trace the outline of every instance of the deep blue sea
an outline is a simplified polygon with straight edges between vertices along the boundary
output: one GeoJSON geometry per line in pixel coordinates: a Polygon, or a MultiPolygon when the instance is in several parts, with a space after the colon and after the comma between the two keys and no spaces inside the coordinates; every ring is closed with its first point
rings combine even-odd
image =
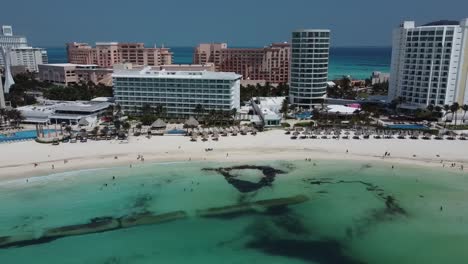
{"type": "MultiPolygon", "coordinates": [[[[364,79],[369,77],[373,71],[379,71],[388,73],[390,71],[391,53],[391,47],[333,47],[330,52],[330,57],[329,79],[336,79],[340,78],[344,75],[350,75],[354,79],[364,79]]],[[[192,63],[193,47],[170,47],[174,54],[174,62],[178,64],[188,64],[192,63]]],[[[47,49],[49,57],[49,63],[62,63],[67,61],[66,51],[64,47],[49,47],[47,49]]]]}

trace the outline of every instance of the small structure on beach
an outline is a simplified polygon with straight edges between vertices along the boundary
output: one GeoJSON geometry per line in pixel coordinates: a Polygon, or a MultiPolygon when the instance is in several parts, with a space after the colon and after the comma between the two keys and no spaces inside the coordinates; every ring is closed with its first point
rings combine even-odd
{"type": "Polygon", "coordinates": [[[193,117],[192,116],[188,118],[184,124],[184,128],[197,128],[199,126],[199,122],[193,117]]]}
{"type": "Polygon", "coordinates": [[[167,124],[161,119],[157,119],[151,126],[151,134],[156,135],[164,135],[165,130],[167,126],[167,124]]]}

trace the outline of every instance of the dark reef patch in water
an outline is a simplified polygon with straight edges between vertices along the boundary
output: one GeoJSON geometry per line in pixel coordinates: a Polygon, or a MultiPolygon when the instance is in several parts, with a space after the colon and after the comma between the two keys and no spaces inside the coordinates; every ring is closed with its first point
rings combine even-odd
{"type": "Polygon", "coordinates": [[[251,241],[247,242],[245,246],[250,249],[258,250],[269,255],[300,259],[306,261],[330,264],[349,264],[360,263],[344,254],[342,246],[338,242],[330,240],[311,240],[287,239],[267,237],[259,237],[251,241]]]}
{"type": "Polygon", "coordinates": [[[370,210],[368,214],[362,218],[357,220],[354,227],[347,227],[345,230],[345,234],[348,239],[352,239],[355,237],[360,237],[366,234],[371,228],[379,223],[397,220],[399,218],[403,216],[408,216],[407,211],[400,205],[395,197],[386,193],[382,188],[369,182],[361,181],[357,180],[353,181],[346,181],[342,180],[338,181],[333,181],[329,178],[323,179],[304,179],[304,181],[314,185],[337,184],[360,184],[365,186],[366,190],[373,193],[378,199],[382,200],[385,206],[384,208],[370,210]]]}
{"type": "Polygon", "coordinates": [[[240,192],[243,193],[248,193],[256,191],[264,187],[271,186],[274,181],[277,174],[285,174],[286,172],[274,168],[269,166],[240,165],[240,166],[229,167],[221,168],[205,168],[201,170],[206,171],[214,171],[222,175],[226,180],[230,184],[240,192]],[[254,182],[245,180],[238,179],[237,176],[232,174],[232,170],[258,170],[262,172],[263,176],[258,182],[254,182]]]}
{"type": "Polygon", "coordinates": [[[138,212],[147,212],[153,198],[151,195],[147,194],[143,194],[136,197],[131,207],[132,210],[138,212]]]}
{"type": "Polygon", "coordinates": [[[402,215],[406,216],[407,212],[399,205],[396,199],[392,196],[385,193],[385,191],[378,186],[368,182],[356,180],[357,181],[343,181],[345,180],[335,181],[335,182],[327,178],[328,179],[304,179],[304,181],[309,183],[313,185],[334,184],[361,184],[365,186],[367,191],[374,193],[376,197],[384,201],[386,209],[384,211],[385,214],[394,215],[402,215]]]}
{"type": "Polygon", "coordinates": [[[35,239],[31,239],[25,240],[8,242],[13,237],[0,237],[0,244],[5,244],[0,246],[0,249],[16,247],[23,247],[35,245],[48,243],[58,239],[62,237],[43,237],[35,239]]]}
{"type": "Polygon", "coordinates": [[[286,213],[286,214],[279,216],[274,217],[272,220],[275,226],[289,233],[290,234],[297,235],[301,235],[301,236],[309,234],[309,230],[307,228],[303,223],[301,217],[295,214],[291,213],[286,213]]]}

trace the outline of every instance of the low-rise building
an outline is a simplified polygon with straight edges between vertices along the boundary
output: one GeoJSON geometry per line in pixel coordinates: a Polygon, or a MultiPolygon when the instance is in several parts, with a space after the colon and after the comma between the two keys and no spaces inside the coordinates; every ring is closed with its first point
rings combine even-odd
{"type": "Polygon", "coordinates": [[[240,108],[240,80],[242,76],[232,73],[201,71],[156,71],[149,67],[142,69],[131,69],[115,70],[113,74],[114,96],[117,103],[122,106],[123,110],[129,112],[138,112],[141,107],[147,104],[153,107],[160,105],[164,107],[169,116],[180,117],[187,117],[195,114],[194,110],[197,105],[201,105],[206,110],[223,110],[227,111],[240,108]]]}
{"type": "Polygon", "coordinates": [[[52,83],[59,85],[67,85],[76,84],[80,82],[92,82],[95,84],[99,84],[112,85],[112,80],[111,75],[113,71],[112,69],[100,68],[96,65],[92,64],[88,65],[75,64],[67,63],[58,63],[56,64],[47,64],[39,65],[39,76],[38,76],[40,80],[52,83]]]}
{"type": "Polygon", "coordinates": [[[251,104],[254,112],[259,118],[253,118],[251,121],[255,123],[262,121],[264,126],[268,127],[271,126],[280,126],[282,118],[282,114],[280,113],[282,105],[286,97],[258,97],[251,100],[251,104]]]}
{"type": "Polygon", "coordinates": [[[107,110],[113,103],[109,102],[89,101],[45,101],[39,104],[20,107],[16,108],[23,114],[24,118],[23,123],[40,124],[59,124],[63,122],[71,125],[75,125],[82,119],[97,118],[107,111],[107,110]]]}

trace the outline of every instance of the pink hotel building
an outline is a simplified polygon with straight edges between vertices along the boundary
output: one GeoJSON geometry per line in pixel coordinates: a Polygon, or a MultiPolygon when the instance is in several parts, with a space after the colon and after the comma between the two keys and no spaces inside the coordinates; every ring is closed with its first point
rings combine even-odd
{"type": "Polygon", "coordinates": [[[67,54],[69,63],[76,64],[95,64],[104,68],[110,68],[115,64],[119,64],[125,62],[131,63],[137,65],[141,65],[156,66],[172,64],[172,54],[168,48],[145,48],[143,43],[136,43],[98,42],[95,47],[92,47],[86,43],[67,43],[67,54]]]}
{"type": "Polygon", "coordinates": [[[264,80],[271,83],[289,83],[289,66],[291,47],[289,43],[274,43],[267,47],[261,48],[228,48],[226,43],[204,43],[195,48],[194,54],[193,63],[198,64],[214,63],[216,71],[227,72],[234,72],[243,76],[244,80],[264,80]]]}

